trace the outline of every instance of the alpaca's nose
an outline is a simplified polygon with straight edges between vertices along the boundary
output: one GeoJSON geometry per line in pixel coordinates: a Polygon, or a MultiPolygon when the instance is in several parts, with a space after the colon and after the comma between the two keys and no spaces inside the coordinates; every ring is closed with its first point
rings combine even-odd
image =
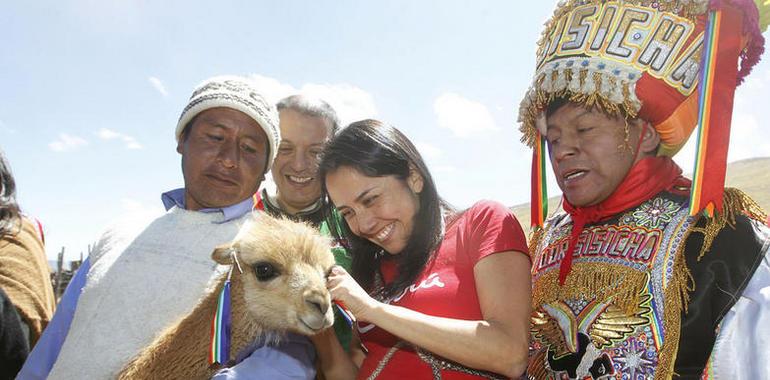
{"type": "Polygon", "coordinates": [[[310,307],[318,310],[320,314],[325,315],[330,305],[324,296],[316,292],[313,292],[305,296],[305,301],[310,307]]]}

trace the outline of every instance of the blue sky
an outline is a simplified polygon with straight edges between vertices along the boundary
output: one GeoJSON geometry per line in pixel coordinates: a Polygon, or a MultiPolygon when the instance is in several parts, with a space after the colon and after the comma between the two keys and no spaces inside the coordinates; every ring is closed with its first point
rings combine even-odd
{"type": "MultiPolygon", "coordinates": [[[[428,161],[443,196],[461,208],[485,197],[511,205],[528,202],[530,153],[519,141],[515,114],[533,70],[535,42],[555,2],[469,1],[290,1],[268,2],[114,1],[74,1],[6,2],[0,15],[0,86],[0,147],[6,151],[18,183],[19,200],[24,210],[40,219],[46,228],[48,256],[53,257],[65,245],[68,259],[76,258],[113,221],[123,215],[161,212],[160,193],[182,185],[179,155],[175,152],[174,129],[179,114],[194,86],[207,77],[222,74],[252,74],[272,99],[300,91],[326,97],[347,122],[366,117],[376,117],[399,127],[416,143],[428,161]]],[[[770,123],[761,113],[770,92],[770,63],[759,64],[747,85],[738,92],[730,160],[770,155],[770,123]]],[[[686,147],[678,159],[687,173],[692,168],[692,147],[686,147]]]]}

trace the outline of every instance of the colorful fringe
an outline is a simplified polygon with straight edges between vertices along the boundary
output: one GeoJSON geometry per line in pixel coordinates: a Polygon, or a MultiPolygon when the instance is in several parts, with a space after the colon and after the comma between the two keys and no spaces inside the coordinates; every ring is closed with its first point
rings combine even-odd
{"type": "Polygon", "coordinates": [[[704,36],[704,50],[699,92],[699,103],[697,151],[690,200],[690,215],[694,216],[703,211],[709,216],[713,216],[715,211],[722,212],[722,197],[724,186],[729,139],[735,89],[738,76],[738,59],[741,52],[741,32],[743,28],[743,16],[734,8],[728,6],[710,12],[704,36]]]}
{"type": "Polygon", "coordinates": [[[543,227],[548,211],[547,185],[546,181],[545,138],[538,133],[537,141],[534,147],[531,172],[531,226],[536,227],[543,227]]]}

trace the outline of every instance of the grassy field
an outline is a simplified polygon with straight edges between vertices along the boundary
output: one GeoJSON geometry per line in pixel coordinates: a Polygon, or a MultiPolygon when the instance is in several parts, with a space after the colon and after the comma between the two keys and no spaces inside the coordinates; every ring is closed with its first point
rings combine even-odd
{"type": "MultiPolygon", "coordinates": [[[[749,195],[766,211],[770,211],[770,157],[763,157],[743,160],[731,163],[728,166],[726,181],[726,186],[739,188],[749,195]]],[[[511,208],[528,235],[530,222],[530,208],[528,203],[526,204],[516,205],[511,208]]],[[[552,214],[558,210],[561,210],[560,204],[561,196],[549,198],[549,214],[552,214]]]]}
{"type": "Polygon", "coordinates": [[[766,212],[770,210],[770,157],[763,157],[744,160],[729,164],[726,179],[727,186],[739,188],[745,192],[755,200],[766,212]]]}

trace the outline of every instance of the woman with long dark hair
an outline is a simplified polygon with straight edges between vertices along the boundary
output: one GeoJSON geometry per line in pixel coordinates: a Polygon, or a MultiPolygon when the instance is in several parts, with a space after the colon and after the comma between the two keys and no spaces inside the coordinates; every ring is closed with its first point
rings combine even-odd
{"type": "Polygon", "coordinates": [[[29,351],[36,342],[52,315],[55,304],[46,257],[43,247],[42,232],[37,222],[23,215],[16,200],[16,185],[8,163],[1,149],[0,152],[0,379],[13,378],[21,367],[29,351]]]}
{"type": "Polygon", "coordinates": [[[356,318],[362,349],[351,343],[351,355],[347,355],[326,332],[314,338],[324,374],[329,378],[438,378],[450,379],[518,377],[526,367],[530,306],[529,262],[525,237],[518,222],[508,209],[496,202],[480,201],[461,213],[455,210],[439,196],[428,168],[412,143],[397,129],[375,120],[365,120],[352,124],[340,132],[325,148],[319,172],[324,191],[346,222],[332,232],[345,241],[353,259],[352,276],[339,267],[333,269],[327,284],[334,299],[347,308],[356,318]]]}

